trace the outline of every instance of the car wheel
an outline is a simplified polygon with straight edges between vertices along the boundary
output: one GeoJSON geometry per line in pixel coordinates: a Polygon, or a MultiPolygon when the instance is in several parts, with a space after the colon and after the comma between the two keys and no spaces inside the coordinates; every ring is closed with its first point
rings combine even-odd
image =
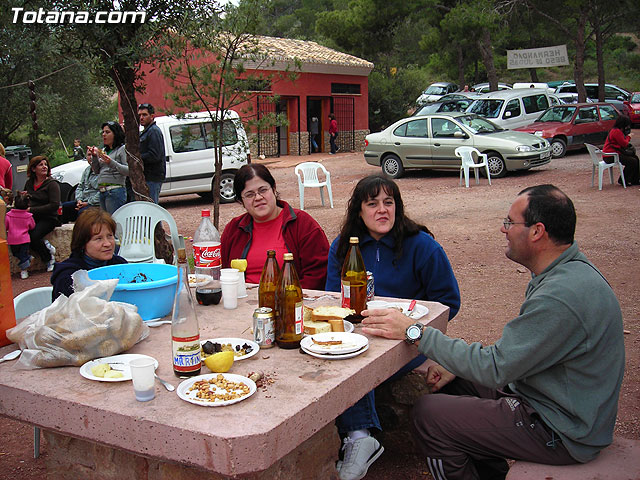
{"type": "Polygon", "coordinates": [[[553,158],[560,158],[565,156],[566,152],[567,146],[565,141],[559,138],[554,138],[551,143],[551,152],[553,158]]]}
{"type": "Polygon", "coordinates": [[[226,173],[222,173],[220,181],[220,204],[233,203],[235,200],[235,193],[233,187],[235,174],[227,172],[226,173]]]}
{"type": "Polygon", "coordinates": [[[507,172],[505,163],[501,156],[498,153],[492,152],[487,154],[487,162],[490,174],[492,178],[501,178],[505,176],[507,172]]]}
{"type": "Polygon", "coordinates": [[[382,170],[385,175],[393,179],[396,179],[402,176],[404,172],[404,168],[402,163],[399,157],[395,155],[391,154],[386,156],[382,163],[382,170]]]}

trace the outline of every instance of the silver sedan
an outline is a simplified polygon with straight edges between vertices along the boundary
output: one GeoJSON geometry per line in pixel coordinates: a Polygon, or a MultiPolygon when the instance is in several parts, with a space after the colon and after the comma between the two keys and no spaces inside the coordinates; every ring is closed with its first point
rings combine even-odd
{"type": "Polygon", "coordinates": [[[392,178],[399,178],[407,168],[459,169],[462,161],[454,153],[456,148],[462,146],[474,147],[482,153],[487,153],[490,175],[499,178],[505,176],[508,171],[527,169],[549,163],[551,158],[550,145],[545,139],[529,134],[502,129],[484,118],[474,114],[452,112],[406,118],[398,121],[381,132],[367,135],[365,139],[365,159],[368,164],[382,167],[383,173],[392,178]]]}

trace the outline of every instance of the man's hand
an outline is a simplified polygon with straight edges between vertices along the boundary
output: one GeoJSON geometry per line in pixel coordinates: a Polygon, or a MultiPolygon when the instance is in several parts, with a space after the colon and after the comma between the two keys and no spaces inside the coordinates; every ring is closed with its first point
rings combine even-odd
{"type": "Polygon", "coordinates": [[[457,377],[439,364],[433,364],[428,368],[426,381],[431,390],[431,393],[435,393],[448,384],[457,377]]]}
{"type": "Polygon", "coordinates": [[[76,206],[76,210],[79,210],[87,206],[89,202],[77,201],[76,206]]]}
{"type": "Polygon", "coordinates": [[[362,311],[362,315],[365,317],[362,321],[362,332],[391,339],[404,340],[407,328],[415,322],[398,310],[393,308],[385,308],[383,309],[374,309],[362,311]]]}

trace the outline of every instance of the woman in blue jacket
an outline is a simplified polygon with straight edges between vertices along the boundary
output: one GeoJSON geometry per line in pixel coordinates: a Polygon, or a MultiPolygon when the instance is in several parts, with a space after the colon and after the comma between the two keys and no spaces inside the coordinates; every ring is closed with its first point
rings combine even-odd
{"type": "MultiPolygon", "coordinates": [[[[339,292],[342,266],[349,247],[349,238],[357,235],[366,270],[373,272],[376,295],[391,297],[439,302],[450,307],[449,321],[457,314],[460,306],[460,294],[458,284],[446,254],[426,226],[418,224],[405,215],[403,203],[397,183],[381,175],[371,175],[358,182],[348,203],[347,213],[339,234],[330,247],[328,262],[326,290],[339,292]]],[[[378,458],[384,449],[376,439],[371,436],[371,430],[382,430],[375,408],[374,392],[372,391],[344,412],[336,421],[340,435],[344,438],[344,458],[336,465],[341,480],[353,480],[362,478],[371,464],[378,458]]],[[[401,373],[407,372],[420,365],[427,359],[423,356],[419,356],[402,368],[401,373]]]]}

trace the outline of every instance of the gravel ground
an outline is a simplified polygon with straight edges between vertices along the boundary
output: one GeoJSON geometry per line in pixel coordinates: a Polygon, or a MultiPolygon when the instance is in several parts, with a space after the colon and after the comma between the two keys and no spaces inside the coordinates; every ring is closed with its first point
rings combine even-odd
{"type": "MultiPolygon", "coordinates": [[[[577,239],[581,248],[608,279],[621,303],[624,319],[626,354],[626,371],[621,394],[616,434],[627,438],[640,439],[640,336],[638,290],[640,263],[640,191],[637,185],[626,189],[606,182],[602,192],[590,186],[591,164],[585,151],[578,151],[535,170],[512,174],[502,179],[494,179],[490,187],[484,178],[478,187],[472,181],[470,189],[458,187],[458,172],[411,171],[398,181],[409,216],[429,227],[448,254],[461,289],[463,306],[456,318],[450,323],[448,333],[470,342],[478,341],[488,345],[500,337],[503,326],[518,313],[529,278],[527,270],[504,257],[505,240],[499,229],[511,202],[521,189],[535,184],[552,183],[564,190],[573,200],[578,214],[577,239]]],[[[335,209],[321,207],[318,191],[306,190],[306,209],[323,227],[330,241],[337,235],[351,190],[363,175],[380,172],[379,168],[366,165],[361,153],[342,153],[334,156],[318,154],[310,158],[284,157],[276,161],[266,160],[276,179],[281,198],[298,206],[298,188],[293,168],[296,162],[310,160],[321,161],[331,173],[335,209]]],[[[0,478],[20,478],[24,480],[39,480],[45,472],[43,458],[32,460],[32,428],[6,419],[0,419],[0,478]]],[[[384,455],[371,467],[366,478],[372,480],[399,478],[408,480],[430,478],[421,458],[384,455]]],[[[167,197],[159,202],[171,212],[184,235],[193,235],[199,221],[199,210],[209,206],[197,195],[167,197]]],[[[48,284],[48,275],[40,272],[25,280],[13,277],[14,295],[29,288],[48,284]]],[[[221,206],[220,226],[244,211],[239,204],[221,206]]],[[[42,449],[46,457],[46,444],[42,449]]]]}

